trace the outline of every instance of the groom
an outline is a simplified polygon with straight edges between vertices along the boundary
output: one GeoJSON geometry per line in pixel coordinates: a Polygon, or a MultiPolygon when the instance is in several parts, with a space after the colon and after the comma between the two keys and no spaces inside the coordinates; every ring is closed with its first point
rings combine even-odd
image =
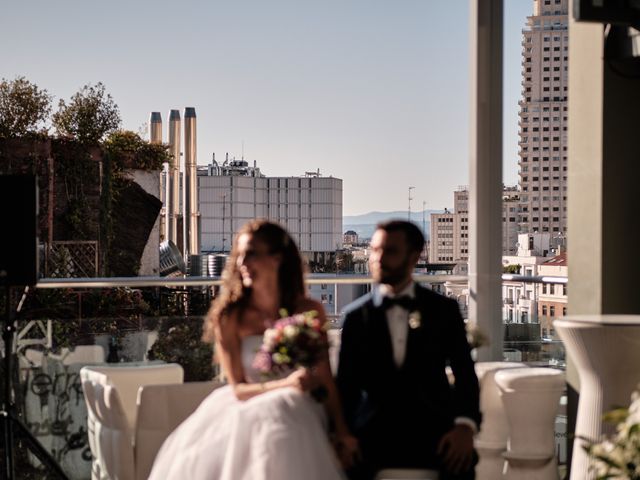
{"type": "Polygon", "coordinates": [[[337,381],[344,407],[347,422],[360,443],[362,461],[349,472],[351,479],[372,479],[377,471],[386,468],[437,469],[441,479],[473,479],[477,456],[473,448],[473,437],[480,425],[479,387],[457,302],[422,287],[412,281],[412,273],[424,245],[424,236],[414,224],[404,221],[390,221],[378,225],[370,244],[370,270],[375,283],[373,291],[347,306],[342,321],[342,336],[337,381]],[[449,364],[456,379],[454,386],[450,386],[445,369],[449,364]]]}

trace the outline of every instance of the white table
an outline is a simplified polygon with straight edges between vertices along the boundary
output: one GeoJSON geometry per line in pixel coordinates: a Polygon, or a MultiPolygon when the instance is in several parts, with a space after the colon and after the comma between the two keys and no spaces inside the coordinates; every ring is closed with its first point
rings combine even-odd
{"type": "Polygon", "coordinates": [[[566,351],[576,368],[580,379],[580,393],[575,432],[576,440],[573,449],[571,469],[571,480],[582,480],[596,478],[589,470],[589,457],[581,447],[580,437],[597,440],[604,433],[614,433],[615,426],[603,425],[602,418],[603,413],[617,406],[629,404],[632,391],[640,381],[640,315],[573,315],[554,321],[554,327],[564,342],[566,351]]]}

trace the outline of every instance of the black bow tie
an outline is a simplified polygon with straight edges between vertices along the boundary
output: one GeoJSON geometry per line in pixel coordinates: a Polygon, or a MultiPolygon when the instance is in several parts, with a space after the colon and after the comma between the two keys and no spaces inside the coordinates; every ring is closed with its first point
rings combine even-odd
{"type": "Polygon", "coordinates": [[[414,307],[414,302],[412,298],[406,295],[398,297],[386,297],[388,296],[383,297],[382,306],[383,309],[386,310],[396,305],[401,307],[406,310],[410,310],[414,307]]]}

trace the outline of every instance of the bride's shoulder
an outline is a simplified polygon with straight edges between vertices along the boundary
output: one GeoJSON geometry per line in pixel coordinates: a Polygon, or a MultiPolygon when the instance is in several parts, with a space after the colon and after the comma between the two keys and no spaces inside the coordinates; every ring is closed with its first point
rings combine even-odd
{"type": "Polygon", "coordinates": [[[219,321],[214,324],[214,333],[217,340],[224,345],[227,346],[236,341],[239,335],[240,322],[239,321],[239,313],[237,309],[231,309],[220,316],[219,321]]]}

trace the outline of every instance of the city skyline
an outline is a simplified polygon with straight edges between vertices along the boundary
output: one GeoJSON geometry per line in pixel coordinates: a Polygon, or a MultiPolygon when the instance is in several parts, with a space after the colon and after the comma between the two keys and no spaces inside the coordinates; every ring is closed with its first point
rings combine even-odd
{"type": "MultiPolygon", "coordinates": [[[[14,3],[7,7],[1,20],[3,52],[0,76],[9,79],[22,75],[54,95],[54,110],[59,99],[67,99],[84,84],[103,82],[121,109],[123,128],[136,131],[147,122],[150,111],[160,111],[166,127],[169,108],[195,107],[198,117],[198,164],[208,164],[214,151],[219,159],[226,154],[256,161],[269,176],[294,176],[319,169],[322,174],[338,177],[344,180],[344,215],[407,209],[407,188],[413,185],[414,208],[440,209],[450,206],[450,191],[468,182],[468,2],[404,1],[400,4],[382,1],[324,2],[320,5],[303,5],[286,0],[264,3],[249,0],[232,4],[193,2],[178,6],[165,2],[126,4],[117,0],[103,10],[79,1],[51,4],[14,3]]],[[[520,79],[521,30],[532,11],[532,1],[505,2],[504,183],[517,183],[517,120],[520,79]]]]}

